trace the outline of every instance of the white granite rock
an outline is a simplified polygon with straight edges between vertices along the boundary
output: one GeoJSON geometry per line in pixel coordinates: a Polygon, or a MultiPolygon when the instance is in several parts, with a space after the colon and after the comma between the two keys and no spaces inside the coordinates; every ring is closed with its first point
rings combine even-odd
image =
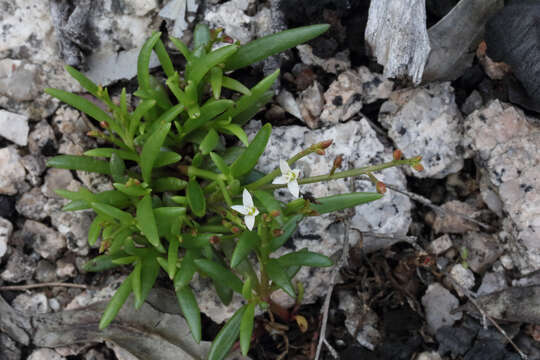
{"type": "Polygon", "coordinates": [[[28,141],[28,135],[29,129],[27,116],[21,115],[3,110],[0,110],[0,136],[1,136],[13,142],[18,145],[22,146],[26,146],[28,141]]]}
{"type": "Polygon", "coordinates": [[[9,220],[5,219],[2,217],[0,217],[0,261],[5,254],[6,254],[9,240],[13,231],[13,226],[9,220]]]}
{"type": "Polygon", "coordinates": [[[395,144],[397,148],[401,149],[406,157],[411,157],[421,155],[425,170],[421,172],[411,171],[412,176],[423,178],[429,177],[436,178],[442,178],[452,173],[458,172],[463,166],[463,153],[461,145],[463,129],[463,119],[455,101],[454,91],[449,82],[443,83],[433,83],[417,88],[400,90],[392,93],[389,100],[382,105],[379,114],[379,120],[384,127],[388,129],[388,134],[395,144]]]}
{"type": "Polygon", "coordinates": [[[288,91],[283,88],[276,98],[276,100],[281,107],[290,114],[301,120],[303,120],[302,114],[299,106],[293,95],[288,91]]]}
{"type": "Polygon", "coordinates": [[[453,244],[452,240],[448,234],[445,234],[433,240],[429,245],[427,249],[427,250],[435,255],[441,255],[453,246],[453,244]]]}
{"type": "Polygon", "coordinates": [[[77,275],[77,271],[73,263],[74,262],[67,259],[61,258],[63,259],[59,259],[56,263],[56,275],[58,278],[62,278],[62,279],[75,277],[77,275]]]}
{"type": "MultiPolygon", "coordinates": [[[[475,284],[475,279],[474,275],[471,270],[467,269],[461,264],[455,264],[450,271],[450,275],[459,285],[465,289],[470,290],[475,284]]],[[[461,294],[461,290],[458,288],[455,289],[461,294]]]]}
{"type": "Polygon", "coordinates": [[[460,312],[452,313],[452,311],[459,307],[459,303],[458,299],[439,283],[434,283],[429,286],[421,300],[424,307],[426,319],[428,326],[428,330],[431,334],[435,334],[438,329],[443,326],[452,326],[456,321],[461,319],[462,313],[460,312]]]}
{"type": "Polygon", "coordinates": [[[35,251],[41,256],[46,259],[55,259],[59,257],[66,246],[66,240],[62,235],[53,229],[39,222],[31,220],[26,220],[23,227],[23,232],[31,238],[31,243],[35,251]]]}
{"type": "Polygon", "coordinates": [[[41,176],[46,169],[46,162],[44,157],[40,155],[33,155],[29,154],[21,158],[21,162],[24,167],[27,171],[26,180],[33,186],[37,186],[41,184],[42,180],[41,176]]]}
{"type": "Polygon", "coordinates": [[[45,219],[48,215],[45,210],[45,206],[47,202],[47,198],[44,196],[39,188],[34,188],[29,192],[24,193],[17,201],[15,207],[18,213],[25,217],[29,219],[36,220],[41,220],[45,219]]]}
{"type": "Polygon", "coordinates": [[[503,226],[506,232],[510,234],[507,245],[515,264],[523,274],[529,273],[540,269],[540,190],[540,127],[533,124],[534,120],[529,120],[521,110],[495,100],[483,108],[472,113],[466,119],[465,145],[475,153],[475,160],[477,164],[488,177],[492,187],[496,189],[503,205],[503,212],[507,215],[504,219],[503,226]]]}
{"type": "Polygon", "coordinates": [[[243,44],[252,40],[255,34],[254,19],[253,17],[246,15],[245,11],[247,10],[253,0],[231,0],[216,6],[210,6],[203,18],[214,27],[223,27],[226,34],[236,40],[238,40],[243,44]]]}
{"type": "Polygon", "coordinates": [[[11,195],[15,195],[24,183],[26,172],[21,162],[21,159],[18,152],[14,146],[11,146],[0,149],[0,169],[3,169],[0,173],[0,194],[11,195]]]}
{"type": "Polygon", "coordinates": [[[508,285],[506,281],[505,274],[501,272],[489,272],[483,275],[482,282],[476,293],[477,296],[485,295],[506,289],[508,285]]]}
{"type": "Polygon", "coordinates": [[[51,213],[51,222],[54,228],[65,237],[67,248],[71,251],[79,255],[84,256],[88,255],[89,250],[88,241],[88,230],[94,216],[93,211],[87,210],[83,211],[70,212],[58,211],[51,213]]]}
{"type": "Polygon", "coordinates": [[[56,147],[57,143],[53,129],[46,120],[43,120],[36,124],[29,136],[29,150],[35,154],[39,154],[45,146],[49,146],[56,147]]]}
{"type": "Polygon", "coordinates": [[[4,264],[4,271],[0,275],[1,279],[7,282],[15,283],[19,283],[31,279],[34,273],[36,266],[36,262],[34,258],[24,254],[19,250],[13,250],[7,259],[7,263],[4,264]]]}
{"type": "Polygon", "coordinates": [[[463,243],[468,251],[467,259],[466,260],[471,270],[477,273],[481,273],[487,269],[492,264],[493,264],[502,253],[503,249],[495,237],[489,234],[471,231],[463,235],[463,243]]]}
{"type": "Polygon", "coordinates": [[[70,171],[65,169],[49,168],[46,174],[44,183],[41,188],[41,191],[46,197],[51,198],[61,199],[62,197],[54,192],[58,189],[65,189],[73,181],[73,177],[70,171]]]}
{"type": "Polygon", "coordinates": [[[373,351],[378,344],[382,341],[382,336],[378,329],[380,320],[375,312],[368,306],[362,302],[358,295],[354,295],[349,292],[339,292],[339,309],[344,311],[346,316],[345,323],[347,330],[351,336],[355,336],[356,341],[361,345],[370,350],[373,351]]]}

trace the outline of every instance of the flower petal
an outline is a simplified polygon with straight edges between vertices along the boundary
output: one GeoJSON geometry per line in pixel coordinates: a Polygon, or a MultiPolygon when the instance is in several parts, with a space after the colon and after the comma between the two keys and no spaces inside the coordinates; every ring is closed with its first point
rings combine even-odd
{"type": "Polygon", "coordinates": [[[239,205],[235,205],[230,207],[232,208],[232,209],[245,216],[246,215],[250,212],[249,211],[245,206],[239,205]]]}
{"type": "Polygon", "coordinates": [[[298,169],[293,170],[291,171],[295,174],[295,178],[299,178],[300,174],[300,170],[298,169]]]}
{"type": "Polygon", "coordinates": [[[254,206],[252,198],[249,192],[245,189],[243,191],[243,204],[246,208],[250,208],[254,206]]]}
{"type": "Polygon", "coordinates": [[[253,216],[257,216],[259,214],[259,210],[256,208],[254,208],[253,216]]]}
{"type": "Polygon", "coordinates": [[[292,195],[296,198],[300,197],[299,196],[299,185],[297,181],[295,180],[288,183],[288,188],[292,195]]]}
{"type": "Polygon", "coordinates": [[[245,216],[244,221],[247,228],[251,231],[253,229],[255,222],[255,216],[245,216]]]}
{"type": "Polygon", "coordinates": [[[291,170],[286,160],[281,159],[280,162],[280,168],[282,175],[286,175],[287,173],[291,171],[291,170]]]}
{"type": "Polygon", "coordinates": [[[288,180],[285,175],[284,177],[282,174],[282,176],[276,177],[272,182],[272,184],[287,184],[288,182],[288,180]]]}

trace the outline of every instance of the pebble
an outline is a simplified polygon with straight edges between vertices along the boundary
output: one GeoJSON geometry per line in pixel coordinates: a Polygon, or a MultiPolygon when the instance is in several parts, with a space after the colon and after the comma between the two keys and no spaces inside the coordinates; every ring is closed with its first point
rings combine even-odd
{"type": "Polygon", "coordinates": [[[0,261],[5,254],[6,254],[8,247],[8,243],[10,238],[13,231],[13,226],[10,221],[2,217],[0,217],[0,261]]]}
{"type": "Polygon", "coordinates": [[[497,260],[504,250],[497,239],[493,235],[477,232],[469,232],[463,235],[463,240],[464,246],[468,249],[467,262],[469,267],[476,273],[482,273],[492,264],[497,260]]]}
{"type": "Polygon", "coordinates": [[[323,97],[323,93],[322,86],[316,81],[314,81],[313,84],[308,87],[300,93],[298,98],[299,106],[301,114],[301,118],[309,128],[314,129],[319,126],[319,116],[323,109],[324,104],[323,97]]]}
{"type": "Polygon", "coordinates": [[[84,256],[88,255],[89,249],[87,240],[88,238],[88,230],[94,216],[93,211],[87,210],[85,211],[68,212],[60,211],[56,211],[51,214],[51,223],[58,231],[61,234],[65,237],[68,250],[80,255],[84,256]]]}
{"type": "Polygon", "coordinates": [[[302,44],[295,47],[298,51],[301,62],[307,65],[313,65],[320,66],[325,72],[334,74],[338,74],[345,71],[349,70],[351,67],[351,62],[349,56],[349,49],[336,53],[334,57],[326,59],[321,58],[313,54],[313,50],[311,46],[307,44],[302,44]]]}
{"type": "Polygon", "coordinates": [[[28,142],[28,135],[29,129],[27,116],[21,115],[3,110],[0,110],[0,135],[8,140],[13,142],[18,145],[22,146],[26,146],[28,142]]]}
{"type": "Polygon", "coordinates": [[[56,275],[57,277],[62,279],[75,277],[77,275],[77,271],[73,262],[67,259],[59,259],[56,263],[56,275]]]}
{"type": "Polygon", "coordinates": [[[477,296],[485,295],[502,290],[506,289],[508,287],[504,273],[498,272],[488,272],[482,277],[482,282],[476,293],[477,296]]]}
{"type": "Polygon", "coordinates": [[[30,356],[26,359],[29,360],[66,360],[66,358],[61,356],[56,352],[54,350],[48,349],[42,348],[44,349],[39,349],[32,352],[30,356]]]}
{"type": "Polygon", "coordinates": [[[42,293],[28,294],[23,293],[19,295],[13,300],[12,305],[14,309],[28,315],[41,314],[49,312],[48,300],[46,294],[41,292],[42,293]]]}
{"type": "Polygon", "coordinates": [[[0,169],[3,169],[0,173],[0,194],[11,195],[15,195],[21,187],[24,182],[26,172],[21,162],[21,158],[18,152],[14,146],[11,146],[0,149],[0,169]]]}
{"type": "Polygon", "coordinates": [[[63,235],[53,229],[39,222],[31,220],[26,220],[23,227],[23,233],[31,239],[30,242],[35,251],[42,257],[46,259],[53,260],[59,257],[61,253],[66,247],[66,241],[63,235]]]}
{"type": "Polygon", "coordinates": [[[37,186],[41,185],[42,181],[42,177],[41,176],[46,169],[46,165],[45,158],[39,155],[33,155],[29,154],[22,157],[21,162],[27,172],[26,179],[32,186],[37,186]]]}
{"type": "Polygon", "coordinates": [[[55,148],[57,148],[57,143],[53,129],[45,119],[36,124],[34,128],[30,133],[28,143],[29,148],[30,152],[36,155],[40,153],[44,148],[48,147],[50,149],[47,151],[54,151],[55,148]]]}
{"type": "Polygon", "coordinates": [[[8,262],[4,264],[4,271],[0,275],[1,279],[7,282],[14,283],[18,283],[29,280],[31,279],[34,273],[36,265],[36,262],[33,257],[28,256],[24,254],[19,250],[14,249],[6,261],[8,262]]]}
{"type": "Polygon", "coordinates": [[[452,326],[456,321],[461,319],[463,313],[459,312],[453,313],[451,312],[459,307],[459,300],[453,295],[448,290],[438,283],[434,283],[429,285],[429,286],[421,300],[424,307],[426,319],[428,326],[428,330],[431,334],[435,334],[440,327],[447,326],[452,326]]]}
{"type": "MultiPolygon", "coordinates": [[[[450,276],[462,287],[467,290],[469,290],[474,287],[475,283],[475,279],[474,275],[472,271],[466,268],[461,264],[455,264],[450,271],[450,276]]],[[[456,291],[461,295],[463,295],[461,289],[458,287],[456,287],[456,291]]]]}
{"type": "Polygon", "coordinates": [[[447,212],[441,213],[437,212],[434,220],[432,226],[435,233],[447,233],[460,234],[470,232],[478,229],[477,225],[468,221],[461,216],[454,214],[456,213],[464,215],[474,219],[476,209],[467,203],[455,200],[443,204],[441,208],[447,212]]]}
{"type": "Polygon", "coordinates": [[[358,296],[353,295],[349,292],[339,292],[339,309],[344,311],[346,316],[345,323],[347,330],[351,336],[356,336],[356,340],[359,344],[372,351],[379,345],[382,340],[382,336],[378,329],[378,325],[380,321],[376,313],[368,306],[363,306],[362,302],[358,296]],[[359,328],[359,323],[362,326],[359,328]]]}
{"type": "Polygon", "coordinates": [[[428,248],[427,248],[429,252],[434,254],[435,255],[441,255],[453,246],[453,244],[452,240],[448,234],[445,234],[435,239],[429,244],[428,248]]]}
{"type": "Polygon", "coordinates": [[[47,198],[43,195],[40,188],[34,188],[29,192],[27,192],[20,197],[17,201],[15,207],[18,213],[25,217],[29,219],[37,220],[41,220],[45,219],[49,215],[43,210],[47,202],[47,198]]]}
{"type": "Polygon", "coordinates": [[[49,168],[44,178],[44,183],[41,188],[41,192],[48,198],[62,199],[60,195],[56,194],[55,190],[60,189],[64,189],[68,187],[73,180],[72,174],[70,170],[54,168],[49,168]]]}
{"type": "Polygon", "coordinates": [[[57,280],[56,277],[56,269],[54,265],[50,262],[46,260],[40,260],[38,263],[34,276],[35,280],[39,282],[53,282],[57,280]]]}

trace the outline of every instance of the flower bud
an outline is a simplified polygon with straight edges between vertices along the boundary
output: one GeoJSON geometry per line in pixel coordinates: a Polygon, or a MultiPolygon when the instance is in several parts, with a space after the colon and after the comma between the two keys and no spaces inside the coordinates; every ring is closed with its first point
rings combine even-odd
{"type": "Polygon", "coordinates": [[[333,168],[335,168],[336,169],[341,167],[343,159],[343,157],[342,155],[338,155],[335,159],[333,164],[333,168]]]}
{"type": "Polygon", "coordinates": [[[403,154],[401,150],[400,149],[396,149],[393,153],[393,159],[396,160],[400,160],[402,158],[403,154]]]}
{"type": "Polygon", "coordinates": [[[317,149],[316,152],[318,155],[325,155],[325,151],[322,149],[317,149]]]}
{"type": "Polygon", "coordinates": [[[270,216],[274,218],[278,217],[280,214],[281,213],[277,210],[274,210],[270,212],[270,216]]]}
{"type": "Polygon", "coordinates": [[[226,35],[222,37],[222,42],[232,44],[234,43],[234,40],[229,36],[226,35]]]}
{"type": "Polygon", "coordinates": [[[418,163],[413,166],[413,167],[416,171],[420,172],[424,170],[424,168],[422,164],[420,163],[418,163]]]}
{"type": "Polygon", "coordinates": [[[386,186],[383,182],[379,181],[377,181],[376,185],[376,189],[378,193],[383,194],[387,191],[386,186]]]}
{"type": "Polygon", "coordinates": [[[240,231],[240,229],[238,227],[234,226],[231,228],[231,231],[235,234],[239,233],[240,231]]]}
{"type": "Polygon", "coordinates": [[[324,149],[329,147],[333,142],[333,141],[331,138],[330,140],[326,140],[321,142],[318,144],[320,149],[324,149]]]}
{"type": "Polygon", "coordinates": [[[220,240],[220,237],[215,235],[210,238],[209,242],[214,245],[219,244],[220,240]]]}
{"type": "Polygon", "coordinates": [[[106,122],[102,121],[101,120],[100,125],[101,127],[105,129],[108,129],[109,127],[109,126],[106,122]]]}

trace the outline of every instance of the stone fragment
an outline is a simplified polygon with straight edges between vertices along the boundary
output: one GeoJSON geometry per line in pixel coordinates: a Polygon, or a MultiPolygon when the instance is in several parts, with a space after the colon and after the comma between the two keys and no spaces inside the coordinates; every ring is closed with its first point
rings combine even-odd
{"type": "Polygon", "coordinates": [[[429,245],[427,249],[429,252],[434,254],[435,255],[441,255],[453,246],[453,244],[452,240],[448,234],[445,234],[433,240],[429,245]]]}
{"type": "Polygon", "coordinates": [[[463,153],[461,145],[463,130],[463,119],[455,101],[454,91],[449,82],[433,83],[421,87],[396,91],[391,95],[389,100],[382,105],[379,114],[379,120],[384,127],[388,129],[389,136],[406,157],[422,156],[423,172],[411,171],[412,176],[422,178],[429,177],[442,178],[463,168],[463,153]]]}
{"type": "Polygon", "coordinates": [[[1,136],[13,142],[18,145],[22,146],[26,146],[28,141],[28,134],[29,130],[28,121],[28,117],[14,113],[3,110],[0,110],[0,136],[1,136]]]}
{"type": "Polygon", "coordinates": [[[503,205],[503,211],[506,215],[503,221],[504,230],[510,235],[508,241],[509,253],[520,271],[524,274],[540,269],[540,192],[535,189],[540,189],[540,128],[532,124],[533,119],[528,119],[521,110],[495,100],[483,108],[474,112],[467,117],[464,143],[470,150],[474,151],[476,164],[488,177],[491,187],[496,189],[503,205]]]}
{"type": "Polygon", "coordinates": [[[240,43],[244,44],[252,40],[255,34],[254,23],[254,19],[244,13],[246,11],[252,2],[252,0],[232,0],[225,3],[209,8],[204,17],[205,20],[216,27],[223,27],[226,34],[236,40],[240,41],[240,43]]]}
{"type": "Polygon", "coordinates": [[[49,168],[45,176],[45,181],[41,188],[41,192],[47,197],[50,198],[61,199],[62,197],[54,192],[58,189],[63,189],[67,188],[69,184],[73,181],[73,177],[70,170],[54,168],[49,168]]]}
{"type": "Polygon", "coordinates": [[[429,286],[421,300],[424,307],[428,329],[431,334],[435,334],[440,327],[447,326],[452,326],[456,321],[461,319],[462,315],[462,312],[451,313],[460,306],[457,298],[451,294],[448,290],[438,283],[434,283],[429,285],[429,286]]]}
{"type": "MultiPolygon", "coordinates": [[[[453,279],[455,281],[462,287],[467,290],[470,290],[475,284],[475,279],[474,275],[471,270],[467,269],[461,264],[455,264],[450,271],[450,275],[453,279]]],[[[461,295],[462,292],[460,288],[456,286],[456,291],[461,295]]]]}
{"type": "Polygon", "coordinates": [[[89,250],[87,239],[88,239],[88,230],[94,216],[92,211],[85,211],[68,212],[58,211],[51,213],[51,223],[58,231],[61,234],[65,237],[67,248],[71,251],[79,255],[86,256],[89,250]]]}
{"type": "Polygon", "coordinates": [[[339,309],[344,311],[346,316],[345,323],[347,330],[351,336],[355,336],[356,340],[359,344],[372,351],[379,345],[382,340],[382,336],[378,329],[380,320],[375,312],[368,306],[364,306],[359,296],[353,295],[349,292],[339,292],[339,309]]]}
{"type": "Polygon", "coordinates": [[[417,356],[415,360],[442,360],[441,356],[436,352],[422,352],[417,356]]]}
{"type": "Polygon", "coordinates": [[[476,293],[477,296],[485,295],[499,291],[503,290],[508,287],[505,277],[504,273],[500,272],[489,272],[484,274],[481,284],[476,293]]]}
{"type": "Polygon", "coordinates": [[[276,98],[276,100],[281,107],[290,114],[301,120],[303,120],[301,112],[296,100],[292,94],[288,91],[283,88],[276,98]]]}
{"type": "Polygon", "coordinates": [[[477,273],[481,273],[487,269],[492,264],[493,264],[502,253],[503,249],[495,237],[488,234],[477,232],[467,232],[463,237],[464,246],[468,249],[467,262],[470,268],[477,273]]]}
{"type": "Polygon", "coordinates": [[[46,205],[47,199],[42,193],[39,188],[34,188],[29,192],[24,193],[17,201],[16,204],[16,209],[18,213],[25,217],[29,219],[36,220],[41,220],[45,219],[48,215],[45,211],[44,206],[46,205]]]}
{"type": "Polygon", "coordinates": [[[53,129],[45,119],[36,124],[29,136],[29,149],[32,153],[36,155],[46,148],[46,152],[50,153],[55,151],[53,150],[57,148],[57,143],[53,129]]]}
{"type": "Polygon", "coordinates": [[[490,182],[488,174],[482,174],[479,184],[480,186],[480,194],[483,201],[490,210],[494,212],[497,216],[502,217],[503,213],[503,204],[500,197],[497,192],[497,188],[490,182]]]}
{"type": "Polygon", "coordinates": [[[366,46],[373,56],[377,58],[377,62],[384,66],[384,77],[389,78],[407,77],[411,79],[414,84],[420,83],[430,50],[430,44],[426,26],[426,13],[425,0],[417,0],[404,2],[399,0],[375,0],[370,3],[369,14],[365,34],[366,46]]]}
{"type": "Polygon", "coordinates": [[[43,348],[33,351],[31,354],[27,359],[28,360],[65,360],[67,359],[63,357],[53,350],[51,349],[43,348]]]}
{"type": "Polygon", "coordinates": [[[77,275],[77,271],[73,262],[68,259],[62,258],[63,259],[59,259],[56,263],[56,275],[58,278],[62,278],[62,279],[75,277],[77,275]]]}
{"type": "Polygon", "coordinates": [[[318,127],[319,123],[319,116],[323,109],[324,104],[323,100],[322,87],[317,81],[314,81],[312,85],[307,88],[300,93],[298,101],[301,114],[301,118],[306,124],[309,128],[314,129],[318,127]]]}
{"type": "Polygon", "coordinates": [[[0,217],[0,261],[5,254],[6,254],[9,240],[13,231],[13,226],[9,220],[5,219],[2,217],[0,217]]]}
{"type": "Polygon", "coordinates": [[[16,194],[24,182],[26,173],[21,161],[19,154],[15,147],[11,146],[0,149],[0,169],[3,169],[0,173],[0,194],[12,195],[16,194]]]}
{"type": "Polygon", "coordinates": [[[31,220],[27,220],[24,224],[23,229],[23,234],[31,238],[30,242],[37,253],[44,258],[52,260],[58,258],[66,246],[66,240],[62,235],[53,229],[39,222],[31,220]]]}
{"type": "Polygon", "coordinates": [[[0,335],[0,358],[6,360],[19,360],[22,358],[21,351],[17,346],[17,343],[13,340],[6,334],[2,332],[0,335]]]}
{"type": "Polygon", "coordinates": [[[0,278],[7,282],[15,283],[19,283],[31,279],[35,270],[36,262],[33,258],[24,254],[18,250],[14,250],[10,255],[7,260],[7,262],[4,266],[4,271],[0,274],[0,278]]]}
{"type": "Polygon", "coordinates": [[[313,54],[313,50],[311,46],[307,44],[302,44],[295,47],[298,49],[300,58],[302,62],[307,65],[314,65],[319,66],[326,72],[336,74],[349,70],[351,67],[351,63],[349,57],[349,49],[339,52],[333,57],[326,59],[321,58],[313,54]]]}
{"type": "Polygon", "coordinates": [[[114,190],[110,177],[101,174],[82,171],[77,171],[78,178],[82,181],[83,185],[93,192],[101,192],[110,190],[114,190]]]}
{"type": "Polygon", "coordinates": [[[21,158],[21,162],[27,172],[26,178],[32,186],[37,186],[41,184],[42,180],[41,176],[46,169],[46,165],[45,158],[39,155],[32,155],[28,154],[21,158]]]}
{"type": "Polygon", "coordinates": [[[42,313],[46,313],[50,311],[48,305],[48,301],[47,297],[45,293],[25,294],[24,293],[17,296],[13,301],[12,305],[14,309],[28,315],[38,314],[42,313]]]}
{"type": "Polygon", "coordinates": [[[441,208],[446,211],[443,213],[437,213],[434,221],[432,227],[435,233],[456,233],[458,234],[476,230],[478,229],[476,225],[459,215],[464,215],[473,218],[476,210],[467,203],[455,200],[442,204],[441,208]]]}
{"type": "Polygon", "coordinates": [[[40,260],[37,266],[34,276],[35,280],[39,282],[51,282],[56,281],[56,269],[54,265],[50,262],[46,260],[40,260]]]}
{"type": "Polygon", "coordinates": [[[159,13],[159,16],[167,20],[170,29],[169,33],[175,37],[180,38],[188,27],[189,26],[188,21],[192,21],[194,20],[190,14],[196,13],[199,4],[194,0],[171,0],[163,7],[159,13]],[[174,25],[170,26],[171,21],[174,25]]]}
{"type": "Polygon", "coordinates": [[[477,90],[473,90],[469,96],[466,99],[461,108],[461,112],[462,111],[464,115],[468,115],[474,111],[480,108],[483,104],[483,99],[481,95],[477,90]]]}

